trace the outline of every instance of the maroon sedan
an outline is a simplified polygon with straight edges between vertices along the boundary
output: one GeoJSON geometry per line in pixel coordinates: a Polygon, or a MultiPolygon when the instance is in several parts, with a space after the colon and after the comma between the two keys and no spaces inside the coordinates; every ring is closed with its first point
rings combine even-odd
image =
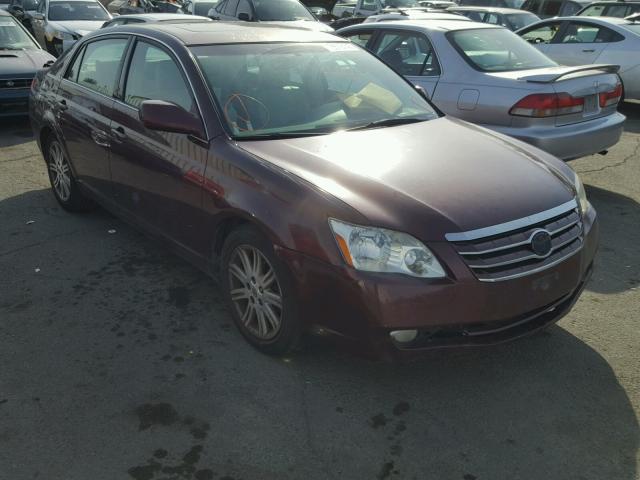
{"type": "Polygon", "coordinates": [[[539,330],[565,315],[579,296],[591,270],[598,237],[596,217],[577,175],[564,163],[527,144],[442,115],[417,90],[368,52],[331,34],[248,24],[156,24],[112,28],[87,36],[53,66],[37,75],[30,102],[32,125],[47,164],[53,191],[60,204],[70,212],[91,209],[96,202],[149,232],[167,240],[190,261],[220,279],[235,322],[247,340],[264,352],[279,354],[294,348],[304,330],[335,334],[376,351],[396,352],[440,347],[494,344],[539,330]]]}

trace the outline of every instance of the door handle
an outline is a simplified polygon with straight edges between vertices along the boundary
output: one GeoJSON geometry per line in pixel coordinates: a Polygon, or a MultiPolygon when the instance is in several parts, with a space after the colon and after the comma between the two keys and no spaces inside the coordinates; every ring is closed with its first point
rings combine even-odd
{"type": "Polygon", "coordinates": [[[111,130],[114,137],[120,141],[125,139],[126,138],[126,134],[125,129],[121,126],[117,126],[119,127],[112,128],[111,130]]]}
{"type": "Polygon", "coordinates": [[[595,49],[583,49],[582,52],[587,53],[591,53],[595,52],[595,49]]]}
{"type": "Polygon", "coordinates": [[[110,147],[110,144],[105,133],[101,131],[92,129],[91,132],[91,136],[94,142],[98,145],[102,147],[110,147]]]}

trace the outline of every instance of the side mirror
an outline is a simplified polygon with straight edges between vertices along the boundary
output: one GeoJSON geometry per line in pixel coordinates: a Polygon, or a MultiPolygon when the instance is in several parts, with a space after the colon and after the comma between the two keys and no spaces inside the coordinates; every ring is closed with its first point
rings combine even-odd
{"type": "Polygon", "coordinates": [[[152,130],[188,134],[201,138],[205,137],[201,120],[191,113],[179,106],[168,102],[157,100],[148,100],[142,102],[139,113],[140,119],[145,127],[152,130]]]}
{"type": "Polygon", "coordinates": [[[252,21],[252,20],[249,14],[244,12],[238,14],[238,19],[241,21],[245,21],[249,22],[252,21]]]}

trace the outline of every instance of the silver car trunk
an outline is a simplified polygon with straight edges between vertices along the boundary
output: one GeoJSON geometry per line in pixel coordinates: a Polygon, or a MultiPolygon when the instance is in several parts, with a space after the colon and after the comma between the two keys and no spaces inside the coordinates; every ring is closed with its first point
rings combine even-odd
{"type": "Polygon", "coordinates": [[[612,65],[590,65],[573,67],[565,66],[495,73],[489,75],[499,78],[511,79],[534,84],[549,84],[556,93],[569,93],[573,98],[584,98],[584,107],[582,112],[573,114],[555,116],[555,124],[559,126],[573,124],[608,115],[616,110],[616,105],[600,108],[599,93],[612,91],[620,81],[617,72],[619,67],[612,65]]]}

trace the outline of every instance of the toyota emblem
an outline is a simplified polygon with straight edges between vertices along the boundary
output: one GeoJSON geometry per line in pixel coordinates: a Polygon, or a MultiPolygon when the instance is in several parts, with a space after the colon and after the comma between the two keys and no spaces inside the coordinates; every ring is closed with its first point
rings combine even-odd
{"type": "Polygon", "coordinates": [[[541,257],[547,256],[551,251],[552,246],[551,235],[545,230],[539,230],[532,235],[531,240],[531,248],[535,254],[541,257]]]}

